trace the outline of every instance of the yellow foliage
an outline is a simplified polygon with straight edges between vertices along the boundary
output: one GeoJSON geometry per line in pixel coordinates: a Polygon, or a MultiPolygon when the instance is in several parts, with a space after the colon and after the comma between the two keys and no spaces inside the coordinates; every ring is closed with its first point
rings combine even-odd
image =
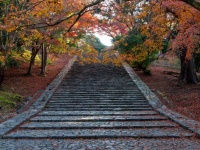
{"type": "Polygon", "coordinates": [[[117,54],[118,54],[116,50],[108,50],[106,51],[101,54],[103,57],[101,61],[101,63],[106,64],[111,63],[117,66],[121,66],[123,61],[123,57],[120,55],[117,56],[117,54]]]}

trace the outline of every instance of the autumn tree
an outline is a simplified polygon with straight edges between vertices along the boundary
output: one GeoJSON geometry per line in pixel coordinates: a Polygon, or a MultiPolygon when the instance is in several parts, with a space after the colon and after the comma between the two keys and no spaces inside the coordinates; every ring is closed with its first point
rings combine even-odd
{"type": "MultiPolygon", "coordinates": [[[[56,1],[49,0],[43,1],[29,0],[31,1],[0,1],[1,8],[0,13],[1,13],[0,18],[1,19],[0,23],[1,39],[1,47],[0,45],[2,60],[2,65],[1,70],[4,70],[5,63],[3,62],[7,56],[19,42],[17,42],[20,36],[20,46],[31,47],[32,55],[30,62],[30,66],[27,74],[31,74],[36,54],[41,50],[43,55],[42,60],[41,74],[44,74],[45,67],[46,61],[46,55],[47,53],[46,48],[50,43],[51,45],[52,37],[59,37],[52,35],[58,31],[59,31],[59,36],[67,39],[62,41],[73,38],[73,34],[86,33],[88,28],[92,28],[91,25],[95,19],[91,14],[96,8],[92,7],[100,3],[104,0],[100,0],[78,1],[72,1],[74,0],[64,1],[60,0],[56,1]],[[75,26],[78,30],[74,30],[75,26]]],[[[1,71],[2,81],[4,75],[3,71],[1,71]]],[[[65,46],[62,48],[66,48],[65,46]]]]}
{"type": "Polygon", "coordinates": [[[200,12],[193,8],[188,5],[187,5],[182,2],[177,2],[169,1],[162,4],[166,7],[166,13],[171,13],[176,21],[176,25],[173,27],[176,32],[171,32],[172,41],[171,42],[171,48],[176,51],[178,51],[180,55],[181,65],[181,70],[179,80],[185,83],[198,83],[199,80],[196,74],[195,65],[194,54],[198,52],[197,50],[199,46],[200,36],[200,19],[199,21],[200,12]],[[181,7],[176,7],[178,6],[183,6],[181,7]]]}
{"type": "Polygon", "coordinates": [[[6,65],[7,59],[10,55],[12,50],[20,49],[23,44],[22,36],[23,29],[19,30],[16,30],[17,26],[17,24],[21,21],[20,18],[18,18],[20,14],[18,13],[20,12],[24,9],[23,5],[27,2],[23,1],[15,1],[9,0],[11,1],[6,1],[2,0],[1,2],[0,0],[0,59],[0,85],[1,85],[4,78],[4,72],[6,65]]]}
{"type": "MultiPolygon", "coordinates": [[[[110,7],[102,12],[102,14],[106,14],[103,19],[106,20],[106,19],[110,22],[119,22],[126,26],[126,30],[130,31],[131,28],[136,28],[141,31],[142,34],[146,36],[146,38],[140,50],[141,57],[143,53],[144,59],[148,48],[152,52],[156,50],[158,51],[162,51],[164,46],[163,42],[171,43],[170,44],[171,49],[180,55],[181,64],[180,81],[187,83],[197,83],[198,81],[196,74],[194,62],[194,55],[197,51],[198,44],[199,38],[199,11],[195,9],[183,2],[179,1],[168,0],[162,1],[130,1],[118,0],[109,2],[110,7]]],[[[139,49],[135,45],[132,49],[132,55],[126,53],[125,59],[130,60],[135,60],[135,55],[134,50],[139,49]]],[[[126,39],[121,39],[120,43],[127,45],[126,39]]],[[[189,3],[194,6],[194,3],[189,3]]],[[[126,34],[123,36],[126,37],[126,34]]]]}

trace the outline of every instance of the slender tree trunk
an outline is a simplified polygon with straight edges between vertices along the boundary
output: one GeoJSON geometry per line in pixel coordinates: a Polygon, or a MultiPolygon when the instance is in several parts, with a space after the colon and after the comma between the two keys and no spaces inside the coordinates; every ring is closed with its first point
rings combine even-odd
{"type": "Polygon", "coordinates": [[[1,66],[3,67],[0,67],[0,90],[2,88],[2,84],[5,76],[5,67],[1,66]]]}
{"type": "Polygon", "coordinates": [[[39,75],[41,76],[45,76],[46,71],[47,57],[47,46],[45,46],[44,42],[42,45],[41,61],[41,71],[39,75]]]}
{"type": "Polygon", "coordinates": [[[40,48],[33,47],[32,49],[32,53],[29,66],[28,71],[26,75],[27,75],[31,76],[32,74],[33,67],[35,62],[35,58],[40,49],[40,48]]]}
{"type": "Polygon", "coordinates": [[[44,66],[46,71],[47,62],[48,54],[47,50],[48,52],[48,47],[46,45],[44,52],[44,66]]]}
{"type": "Polygon", "coordinates": [[[199,80],[196,73],[195,65],[194,56],[191,56],[193,57],[189,60],[186,60],[186,51],[183,51],[180,57],[181,61],[181,70],[179,78],[179,82],[187,83],[192,84],[196,84],[200,81],[199,80]]]}

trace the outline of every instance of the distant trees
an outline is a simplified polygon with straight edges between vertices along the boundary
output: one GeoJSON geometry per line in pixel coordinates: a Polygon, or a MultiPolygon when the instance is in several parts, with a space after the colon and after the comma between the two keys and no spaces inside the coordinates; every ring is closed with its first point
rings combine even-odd
{"type": "Polygon", "coordinates": [[[99,52],[101,52],[101,50],[105,49],[107,46],[101,43],[101,42],[99,38],[93,35],[86,35],[85,38],[86,42],[91,45],[99,52]]]}

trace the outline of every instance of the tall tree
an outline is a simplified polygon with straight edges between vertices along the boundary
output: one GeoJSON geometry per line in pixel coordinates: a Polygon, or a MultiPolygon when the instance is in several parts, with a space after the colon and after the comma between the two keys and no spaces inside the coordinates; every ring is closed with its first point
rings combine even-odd
{"type": "Polygon", "coordinates": [[[172,38],[172,46],[171,44],[172,49],[179,52],[180,56],[181,63],[181,67],[180,78],[179,76],[180,81],[187,83],[198,83],[199,81],[196,74],[195,64],[194,57],[194,53],[196,52],[199,45],[198,44],[200,40],[200,21],[199,17],[200,15],[200,11],[196,10],[188,5],[187,5],[182,2],[174,2],[170,1],[172,2],[167,2],[163,3],[166,8],[167,8],[166,11],[172,14],[177,21],[177,25],[174,27],[176,31],[176,35],[175,36],[172,32],[171,34],[172,38]],[[184,7],[177,7],[178,5],[184,7]]]}

